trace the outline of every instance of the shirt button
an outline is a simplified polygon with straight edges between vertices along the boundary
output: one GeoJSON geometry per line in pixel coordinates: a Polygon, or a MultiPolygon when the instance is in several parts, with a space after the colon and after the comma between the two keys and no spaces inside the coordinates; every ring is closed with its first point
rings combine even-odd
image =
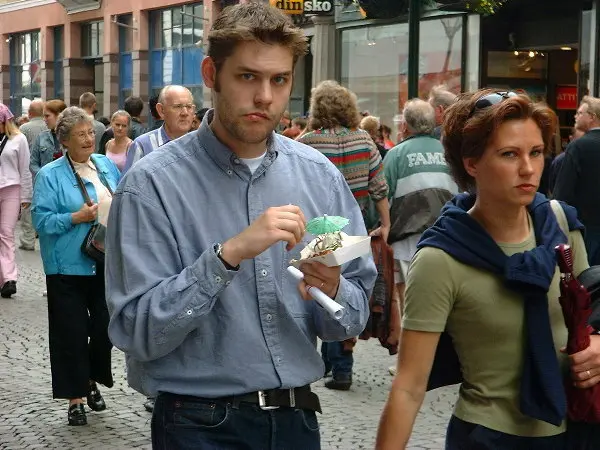
{"type": "Polygon", "coordinates": [[[228,281],[225,283],[227,287],[228,286],[231,284],[231,281],[228,281]]]}
{"type": "Polygon", "coordinates": [[[261,271],[261,275],[264,277],[266,277],[268,274],[267,270],[262,269],[264,270],[261,271]]]}
{"type": "Polygon", "coordinates": [[[232,175],[233,171],[231,170],[227,170],[227,174],[230,175],[232,175]]]}
{"type": "Polygon", "coordinates": [[[216,277],[215,275],[215,280],[217,283],[221,283],[222,279],[221,277],[217,275],[216,277]]]}
{"type": "Polygon", "coordinates": [[[234,158],[234,162],[235,164],[239,164],[242,162],[240,160],[236,158],[235,160],[234,158]]]}
{"type": "Polygon", "coordinates": [[[192,310],[188,310],[186,311],[187,315],[192,315],[193,311],[192,310]]]}
{"type": "Polygon", "coordinates": [[[272,315],[271,314],[267,314],[266,317],[266,319],[269,323],[272,319],[272,315]]]}

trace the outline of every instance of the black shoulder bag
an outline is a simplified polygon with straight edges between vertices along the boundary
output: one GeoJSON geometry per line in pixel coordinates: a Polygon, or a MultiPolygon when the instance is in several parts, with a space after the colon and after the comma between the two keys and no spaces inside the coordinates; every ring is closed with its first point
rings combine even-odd
{"type": "MultiPolygon", "coordinates": [[[[81,249],[83,253],[95,261],[103,264],[105,259],[105,245],[106,227],[97,222],[92,225],[81,246],[81,249]]],[[[66,157],[70,165],[74,175],[81,190],[85,202],[88,206],[92,206],[93,204],[82,179],[78,173],[77,173],[68,153],[67,153],[66,157]]],[[[112,198],[113,192],[108,183],[100,173],[98,172],[99,179],[109,192],[112,198]]]]}

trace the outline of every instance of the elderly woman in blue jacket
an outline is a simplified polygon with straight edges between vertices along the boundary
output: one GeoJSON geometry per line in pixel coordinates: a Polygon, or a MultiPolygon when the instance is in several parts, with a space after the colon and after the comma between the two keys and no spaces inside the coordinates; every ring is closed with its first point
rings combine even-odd
{"type": "Polygon", "coordinates": [[[48,294],[49,340],[53,397],[69,399],[68,419],[69,425],[84,425],[88,423],[83,401],[86,396],[88,407],[95,411],[105,410],[106,405],[96,383],[112,388],[111,355],[112,346],[107,334],[109,317],[105,300],[104,267],[82,252],[82,243],[94,223],[106,224],[113,193],[121,175],[113,162],[104,156],[95,154],[95,137],[92,121],[82,109],[70,106],[59,115],[56,127],[56,136],[67,151],[66,155],[42,167],[35,179],[32,214],[34,224],[39,236],[48,294]],[[88,206],[75,176],[75,171],[81,177],[92,203],[88,206]]]}

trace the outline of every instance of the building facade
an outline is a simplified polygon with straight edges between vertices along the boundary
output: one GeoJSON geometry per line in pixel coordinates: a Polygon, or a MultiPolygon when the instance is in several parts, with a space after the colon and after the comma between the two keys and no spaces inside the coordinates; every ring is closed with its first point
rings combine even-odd
{"type": "Polygon", "coordinates": [[[76,105],[81,94],[88,91],[95,93],[98,101],[98,115],[108,116],[122,105],[125,98],[130,95],[139,96],[145,101],[165,84],[181,84],[191,88],[197,104],[202,105],[210,94],[204,91],[199,67],[204,53],[204,45],[197,45],[214,17],[220,10],[222,2],[207,2],[172,0],[133,0],[126,2],[115,0],[26,0],[14,1],[0,0],[0,80],[2,84],[0,101],[9,105],[16,115],[26,111],[27,104],[34,98],[50,99],[61,98],[71,105],[76,105]]]}

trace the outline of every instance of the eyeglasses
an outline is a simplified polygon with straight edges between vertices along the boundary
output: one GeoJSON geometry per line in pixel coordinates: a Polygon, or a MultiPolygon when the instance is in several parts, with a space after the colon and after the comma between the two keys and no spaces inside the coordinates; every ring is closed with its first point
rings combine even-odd
{"type": "Polygon", "coordinates": [[[499,92],[491,93],[480,98],[476,102],[469,116],[469,118],[474,115],[476,111],[487,108],[491,106],[495,105],[509,98],[513,98],[518,96],[518,94],[514,92],[510,91],[501,91],[499,92]]]}
{"type": "Polygon", "coordinates": [[[192,104],[175,104],[170,106],[172,107],[175,111],[180,112],[185,109],[189,111],[194,112],[196,109],[196,105],[192,104]]]}
{"type": "Polygon", "coordinates": [[[95,137],[95,130],[92,129],[86,132],[81,132],[73,134],[74,137],[80,140],[86,139],[85,138],[86,136],[91,138],[94,139],[95,137]]]}

